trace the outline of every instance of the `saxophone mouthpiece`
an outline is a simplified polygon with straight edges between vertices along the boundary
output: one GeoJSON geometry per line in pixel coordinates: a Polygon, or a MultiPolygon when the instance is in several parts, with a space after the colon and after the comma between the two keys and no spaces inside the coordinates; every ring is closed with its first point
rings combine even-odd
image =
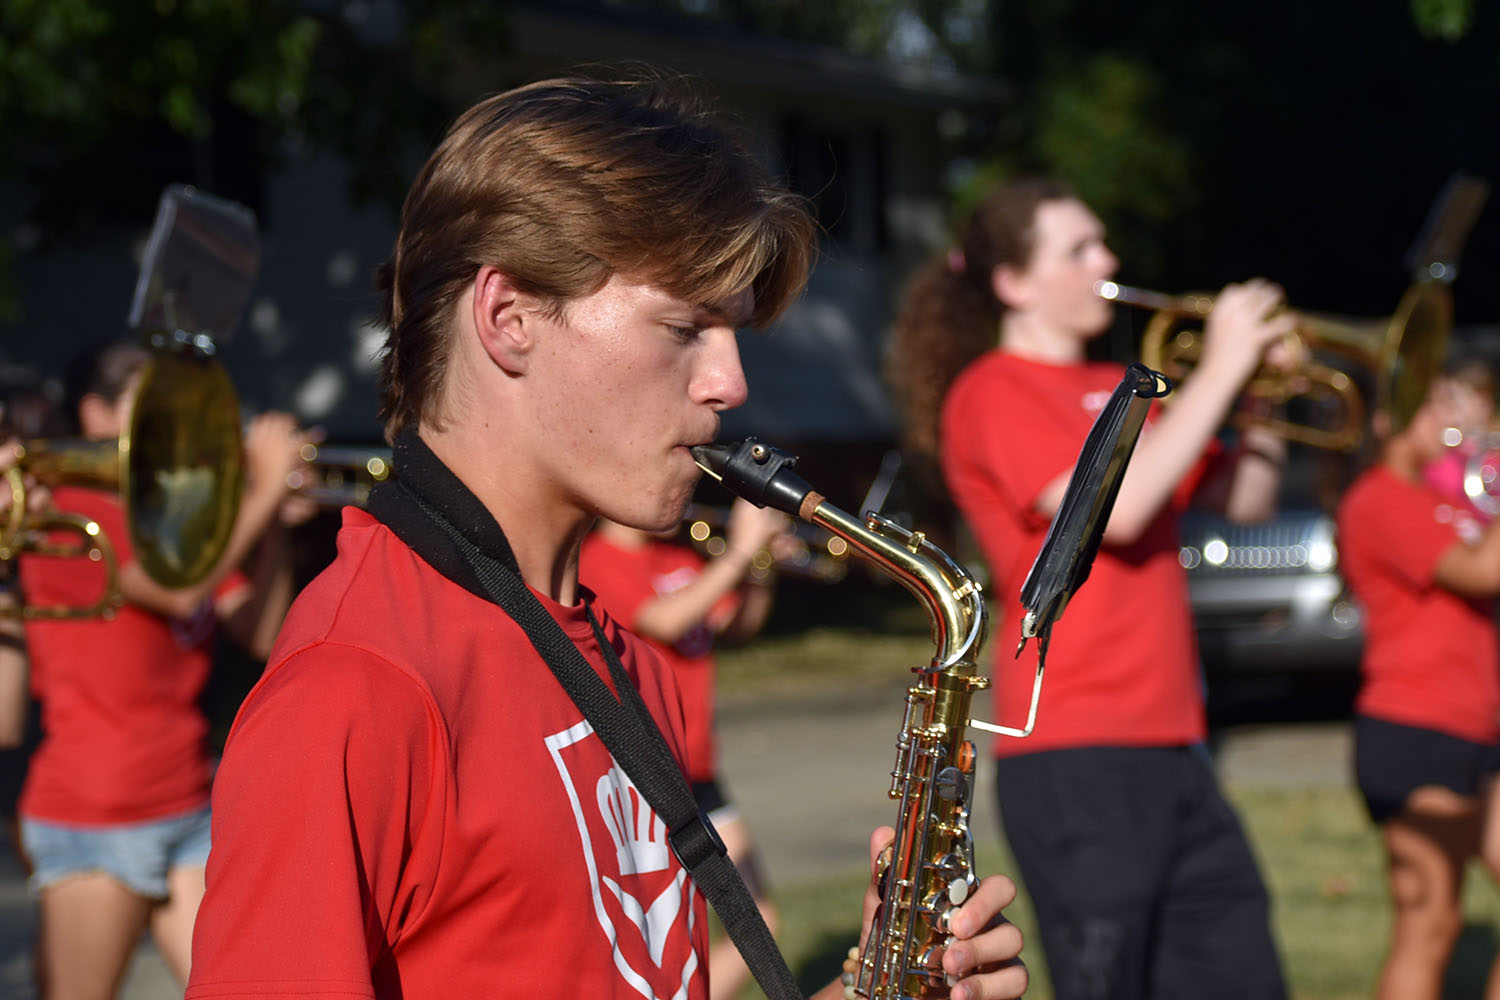
{"type": "Polygon", "coordinates": [[[690,451],[697,465],[708,475],[718,481],[722,482],[724,469],[727,464],[731,451],[729,446],[717,444],[706,444],[691,447],[690,451]]]}
{"type": "Polygon", "coordinates": [[[731,492],[762,508],[770,506],[796,517],[807,519],[803,508],[804,500],[816,495],[808,483],[791,470],[797,457],[751,437],[733,445],[702,445],[691,448],[695,461],[706,473],[719,481],[731,492]]]}

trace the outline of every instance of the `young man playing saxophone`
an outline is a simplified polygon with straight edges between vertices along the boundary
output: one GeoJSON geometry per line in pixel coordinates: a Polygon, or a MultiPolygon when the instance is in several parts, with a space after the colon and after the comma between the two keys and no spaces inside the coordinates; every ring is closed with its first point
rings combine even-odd
{"type": "MultiPolygon", "coordinates": [[[[385,322],[384,410],[395,449],[395,484],[371,497],[372,513],[346,509],[337,560],[296,602],[265,676],[238,715],[215,791],[214,843],[187,997],[400,997],[406,1000],[468,996],[706,997],[707,912],[697,886],[665,842],[661,822],[509,616],[484,595],[474,555],[508,565],[601,677],[623,677],[682,760],[682,717],[672,676],[640,642],[596,610],[577,582],[578,547],[597,516],[656,531],[678,522],[699,473],[688,448],[715,438],[720,414],[746,398],[734,328],[773,319],[801,290],[813,251],[814,227],[801,202],[773,184],[723,128],[655,83],[542,82],[481,101],[458,119],[409,192],[395,249],[381,276],[385,322]]],[[[1015,887],[997,875],[958,910],[944,962],[961,1000],[1021,995],[1020,935],[999,916],[1015,887]]]]}

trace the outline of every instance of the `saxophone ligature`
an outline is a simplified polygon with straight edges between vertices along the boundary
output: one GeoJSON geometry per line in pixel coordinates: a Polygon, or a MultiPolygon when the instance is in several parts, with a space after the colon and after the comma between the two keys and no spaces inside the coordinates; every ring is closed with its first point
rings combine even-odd
{"type": "MultiPolygon", "coordinates": [[[[898,804],[894,839],[876,864],[882,900],[845,995],[880,1000],[946,997],[950,986],[941,965],[952,913],[978,887],[970,819],[977,752],[967,733],[969,727],[1015,737],[1028,736],[1036,720],[1045,656],[1039,656],[1026,723],[1018,728],[983,723],[970,717],[972,696],[990,685],[977,664],[987,629],[987,611],[980,585],[966,569],[919,533],[871,511],[859,519],[831,504],[792,470],[796,457],[750,437],[734,445],[705,445],[692,449],[699,466],[735,494],[761,506],[770,506],[830,531],[915,595],[929,615],[935,651],[930,663],[913,668],[888,796],[898,804]]],[[[1022,635],[1038,638],[1044,648],[1052,624],[1085,576],[1150,400],[1171,387],[1161,375],[1133,365],[1090,432],[1075,473],[1022,595],[1028,611],[1022,635]]]]}

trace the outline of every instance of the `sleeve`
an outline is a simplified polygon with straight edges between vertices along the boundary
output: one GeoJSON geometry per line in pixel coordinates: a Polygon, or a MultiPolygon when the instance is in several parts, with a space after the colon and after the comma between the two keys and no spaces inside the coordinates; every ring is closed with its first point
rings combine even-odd
{"type": "Polygon", "coordinates": [[[1002,385],[990,370],[957,382],[944,404],[942,427],[942,467],[947,488],[995,572],[1003,576],[1034,553],[1025,550],[1022,535],[1046,524],[1048,519],[1034,509],[1041,491],[1074,466],[1084,438],[1072,439],[1064,429],[1033,405],[1025,385],[1002,385]]]}
{"type": "Polygon", "coordinates": [[[264,997],[374,997],[371,968],[404,925],[422,912],[435,873],[436,859],[414,860],[414,844],[439,843],[447,798],[441,721],[429,697],[408,674],[370,653],[321,643],[293,654],[252,692],[234,725],[215,784],[207,890],[196,921],[188,998],[264,997]]]}

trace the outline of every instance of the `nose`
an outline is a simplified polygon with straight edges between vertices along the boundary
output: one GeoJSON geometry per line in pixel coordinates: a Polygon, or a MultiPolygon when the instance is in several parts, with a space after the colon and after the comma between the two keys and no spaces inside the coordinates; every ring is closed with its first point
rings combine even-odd
{"type": "Polygon", "coordinates": [[[1113,277],[1118,271],[1120,262],[1118,258],[1110,249],[1107,245],[1101,245],[1101,263],[1106,277],[1113,277]]]}
{"type": "Polygon", "coordinates": [[[742,405],[748,397],[748,389],[741,361],[736,334],[733,328],[725,327],[704,331],[704,348],[698,355],[690,389],[693,401],[708,405],[716,411],[728,410],[742,405]]]}

